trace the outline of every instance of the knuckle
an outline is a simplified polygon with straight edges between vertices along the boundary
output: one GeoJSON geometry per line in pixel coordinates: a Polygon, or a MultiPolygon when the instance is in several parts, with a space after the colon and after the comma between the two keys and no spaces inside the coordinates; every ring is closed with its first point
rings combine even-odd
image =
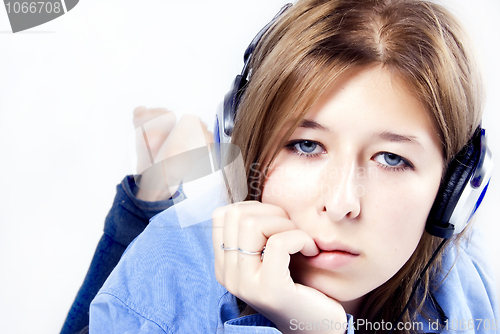
{"type": "Polygon", "coordinates": [[[243,216],[240,220],[240,228],[243,233],[248,233],[246,232],[252,231],[256,229],[258,225],[258,222],[255,216],[248,216],[243,216]]]}
{"type": "Polygon", "coordinates": [[[218,221],[224,218],[224,214],[225,210],[224,207],[219,207],[215,209],[212,214],[212,220],[215,221],[213,222],[218,221]]]}
{"type": "Polygon", "coordinates": [[[281,207],[280,206],[276,206],[277,213],[281,216],[284,217],[288,217],[288,215],[286,211],[281,207]]]}
{"type": "Polygon", "coordinates": [[[243,215],[245,211],[244,208],[244,204],[240,203],[235,203],[231,205],[231,214],[239,217],[243,215]]]}
{"type": "Polygon", "coordinates": [[[231,206],[225,213],[225,223],[227,223],[231,224],[239,222],[243,214],[238,206],[231,206]]]}

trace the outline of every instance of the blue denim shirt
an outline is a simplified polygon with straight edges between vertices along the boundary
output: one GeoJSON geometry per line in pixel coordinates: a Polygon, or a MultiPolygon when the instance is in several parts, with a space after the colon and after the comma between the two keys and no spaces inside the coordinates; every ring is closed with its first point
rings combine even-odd
{"type": "MultiPolygon", "coordinates": [[[[280,333],[271,322],[260,314],[240,317],[235,297],[216,281],[214,270],[214,258],[211,234],[212,228],[210,217],[215,207],[223,205],[216,194],[207,193],[179,203],[154,217],[144,232],[130,244],[120,261],[91,304],[90,315],[90,333],[227,333],[280,333]],[[186,226],[178,221],[190,215],[195,215],[197,219],[203,222],[186,226]]],[[[465,321],[469,325],[462,333],[498,333],[499,318],[493,279],[484,257],[485,252],[480,248],[482,243],[476,240],[479,236],[474,232],[470,241],[457,248],[453,246],[447,249],[443,264],[443,282],[434,293],[435,299],[447,317],[449,332],[459,332],[465,321]]],[[[424,332],[436,332],[429,322],[420,319],[424,332]]],[[[349,315],[349,333],[353,333],[357,321],[349,315]]]]}

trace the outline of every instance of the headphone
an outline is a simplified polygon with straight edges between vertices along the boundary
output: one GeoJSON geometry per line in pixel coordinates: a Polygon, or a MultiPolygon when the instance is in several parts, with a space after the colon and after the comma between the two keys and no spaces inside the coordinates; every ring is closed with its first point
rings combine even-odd
{"type": "MultiPolygon", "coordinates": [[[[446,239],[463,231],[474,215],[482,201],[489,184],[493,168],[492,154],[487,145],[485,130],[479,126],[473,136],[459,153],[455,155],[449,164],[428,217],[425,229],[431,235],[446,239]]],[[[230,143],[238,105],[245,91],[252,72],[249,64],[254,50],[262,37],[292,4],[285,5],[271,21],[256,35],[247,48],[244,55],[244,66],[240,75],[236,76],[230,90],[226,95],[217,113],[215,122],[214,139],[220,166],[221,154],[220,146],[230,143]]]]}

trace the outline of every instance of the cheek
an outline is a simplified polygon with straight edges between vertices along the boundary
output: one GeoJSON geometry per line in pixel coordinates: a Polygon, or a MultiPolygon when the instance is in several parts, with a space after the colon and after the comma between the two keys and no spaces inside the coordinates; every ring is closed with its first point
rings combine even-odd
{"type": "Polygon", "coordinates": [[[377,178],[370,180],[370,184],[365,193],[364,204],[365,212],[371,209],[371,213],[380,216],[380,223],[384,225],[389,224],[386,228],[387,232],[402,233],[401,228],[408,229],[423,229],[426,220],[435,198],[439,186],[440,178],[440,172],[428,177],[424,177],[415,173],[402,176],[394,177],[387,175],[379,174],[377,178]]]}
{"type": "Polygon", "coordinates": [[[372,192],[365,197],[364,213],[368,216],[366,220],[365,229],[362,233],[366,233],[365,238],[371,243],[371,247],[379,257],[377,261],[382,266],[389,270],[391,275],[395,274],[411,256],[416,248],[424,231],[428,214],[433,203],[437,190],[438,182],[423,182],[420,178],[400,183],[387,187],[379,186],[378,192],[372,192]]]}

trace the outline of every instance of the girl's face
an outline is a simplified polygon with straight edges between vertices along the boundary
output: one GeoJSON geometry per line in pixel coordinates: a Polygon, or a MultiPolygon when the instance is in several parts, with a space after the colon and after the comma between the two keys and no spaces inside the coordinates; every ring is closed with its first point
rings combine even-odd
{"type": "Polygon", "coordinates": [[[436,127],[421,103],[407,89],[401,80],[382,67],[346,72],[333,84],[306,116],[268,170],[262,201],[282,207],[299,229],[306,231],[315,241],[321,253],[314,257],[305,257],[300,254],[292,255],[290,270],[294,281],[314,288],[341,302],[355,301],[391,278],[408,260],[416,248],[423,233],[426,220],[438,189],[443,168],[442,148],[436,127]]]}

